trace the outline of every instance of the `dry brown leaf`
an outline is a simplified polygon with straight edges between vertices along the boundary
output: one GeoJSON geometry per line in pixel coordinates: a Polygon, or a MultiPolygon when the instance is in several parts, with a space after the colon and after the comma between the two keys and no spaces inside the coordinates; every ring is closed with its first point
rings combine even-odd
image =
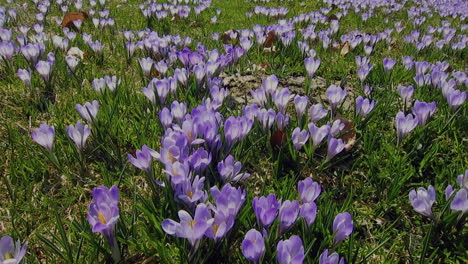
{"type": "Polygon", "coordinates": [[[270,33],[269,31],[266,39],[264,43],[264,46],[268,48],[272,47],[273,42],[276,40],[276,36],[275,31],[270,31],[270,33]]]}
{"type": "Polygon", "coordinates": [[[73,22],[79,20],[83,21],[88,17],[87,13],[83,12],[68,12],[66,13],[65,13],[61,26],[63,27],[67,27],[73,29],[77,29],[73,22]]]}
{"type": "Polygon", "coordinates": [[[340,117],[336,119],[338,119],[345,125],[344,129],[342,131],[342,135],[341,137],[345,144],[345,148],[347,152],[348,151],[355,145],[356,141],[356,131],[352,122],[350,119],[342,118],[344,117],[340,117]]]}
{"type": "Polygon", "coordinates": [[[349,43],[347,41],[341,48],[340,54],[342,55],[340,56],[344,56],[349,53],[350,49],[349,43]]]}

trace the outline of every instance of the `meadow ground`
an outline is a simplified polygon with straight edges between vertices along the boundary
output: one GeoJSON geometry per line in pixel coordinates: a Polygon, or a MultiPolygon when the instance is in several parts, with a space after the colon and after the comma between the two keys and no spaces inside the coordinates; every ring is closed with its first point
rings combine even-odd
{"type": "MultiPolygon", "coordinates": [[[[163,5],[135,0],[82,2],[88,17],[70,29],[60,24],[66,11],[79,11],[75,1],[16,1],[2,2],[0,36],[0,169],[0,234],[28,243],[23,263],[249,263],[249,253],[265,263],[288,263],[288,257],[298,257],[298,263],[337,263],[320,257],[326,248],[344,258],[347,263],[467,263],[468,106],[466,102],[468,55],[467,1],[255,1],[233,0],[191,1],[163,5]],[[94,197],[96,211],[87,219],[94,187],[116,185],[120,196],[117,204],[94,197]],[[43,123],[55,128],[51,150],[36,143],[47,141],[47,128],[39,138],[30,136],[43,123]],[[264,241],[264,249],[256,252],[246,244],[246,233],[253,228],[264,241]],[[81,142],[83,130],[71,135],[68,126],[79,121],[90,126],[89,137],[81,142]],[[179,223],[182,209],[192,216],[205,208],[209,217],[179,223]],[[97,116],[90,107],[78,112],[75,105],[98,100],[97,116]],[[253,200],[274,193],[277,199],[253,208],[253,200]],[[112,234],[106,237],[95,232],[99,223],[112,234]],[[287,7],[287,15],[278,15],[267,8],[287,7]],[[146,57],[153,62],[147,72],[142,68],[146,57]],[[71,47],[76,47],[85,53],[70,54],[71,47]],[[307,63],[316,63],[317,70],[306,69],[307,63]],[[320,103],[326,110],[320,119],[318,107],[320,103]],[[229,155],[242,164],[230,164],[229,155]],[[42,50],[29,43],[44,43],[42,50]],[[118,210],[116,223],[109,219],[118,210]],[[147,18],[141,10],[152,10],[147,18]],[[342,218],[347,211],[353,220],[342,218]],[[198,16],[194,11],[205,4],[198,16]],[[31,27],[26,35],[22,26],[31,27]],[[37,48],[37,57],[29,55],[37,48]],[[316,185],[308,186],[310,177],[316,185]]],[[[8,256],[4,246],[0,242],[0,264],[8,256]]]]}

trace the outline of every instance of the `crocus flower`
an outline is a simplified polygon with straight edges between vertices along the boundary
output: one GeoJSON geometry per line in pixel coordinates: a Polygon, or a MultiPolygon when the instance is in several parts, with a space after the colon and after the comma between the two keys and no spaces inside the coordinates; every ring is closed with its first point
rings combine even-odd
{"type": "Polygon", "coordinates": [[[173,117],[171,113],[168,108],[164,107],[159,113],[159,119],[164,128],[165,129],[169,128],[172,125],[173,117]]]}
{"type": "Polygon", "coordinates": [[[279,232],[282,233],[287,230],[287,229],[293,225],[297,218],[299,213],[299,205],[298,201],[295,200],[291,201],[287,200],[282,203],[282,204],[279,210],[279,232]]]}
{"type": "Polygon", "coordinates": [[[76,103],[75,108],[83,119],[85,119],[87,122],[92,123],[95,118],[96,118],[99,107],[99,103],[97,100],[93,100],[92,103],[86,102],[85,101],[84,105],[77,104],[76,103]]]}
{"type": "Polygon", "coordinates": [[[139,59],[139,63],[142,70],[145,76],[148,77],[150,76],[152,67],[154,62],[151,58],[147,57],[149,58],[145,58],[139,59]]]}
{"type": "Polygon", "coordinates": [[[309,100],[307,96],[302,96],[296,95],[294,99],[294,104],[297,116],[298,116],[298,119],[301,119],[307,107],[309,100]]]}
{"type": "Polygon", "coordinates": [[[236,182],[247,178],[251,175],[247,173],[240,173],[242,166],[241,162],[237,161],[235,161],[234,157],[232,155],[228,155],[225,160],[221,161],[217,164],[217,168],[221,178],[224,182],[228,182],[232,181],[236,182]]]}
{"type": "Polygon", "coordinates": [[[434,217],[431,209],[434,202],[435,202],[436,196],[435,190],[433,186],[429,185],[428,189],[421,187],[416,190],[411,190],[409,194],[409,198],[412,205],[415,211],[425,216],[432,218],[434,217]]]}
{"type": "Polygon", "coordinates": [[[288,88],[284,88],[280,90],[273,93],[273,100],[275,104],[280,112],[285,113],[286,107],[289,102],[293,97],[294,99],[294,94],[291,94],[290,90],[288,88]]]}
{"type": "Polygon", "coordinates": [[[246,234],[244,239],[242,243],[242,252],[244,256],[249,261],[252,263],[257,263],[262,258],[265,251],[265,246],[264,239],[261,233],[254,229],[250,229],[246,234]]]}
{"type": "Polygon", "coordinates": [[[384,58],[383,62],[383,66],[385,71],[388,72],[391,70],[392,70],[396,63],[396,60],[389,58],[384,58]]]}
{"type": "Polygon", "coordinates": [[[338,254],[338,253],[335,252],[329,255],[329,250],[327,249],[323,251],[323,252],[320,256],[319,260],[319,264],[345,264],[345,262],[344,258],[340,258],[338,254]]]}
{"type": "Polygon", "coordinates": [[[345,98],[347,94],[347,90],[335,85],[331,85],[326,91],[326,94],[329,101],[331,105],[332,111],[334,112],[337,106],[342,103],[345,98]]]}
{"type": "Polygon", "coordinates": [[[317,147],[329,133],[330,131],[330,125],[328,124],[326,124],[320,127],[321,128],[317,127],[314,123],[309,123],[308,127],[310,135],[311,135],[314,148],[315,147],[317,147]]]}
{"type": "Polygon", "coordinates": [[[101,233],[107,240],[111,248],[115,248],[116,244],[114,228],[116,223],[119,218],[119,206],[118,208],[119,193],[118,189],[116,185],[114,185],[110,188],[101,185],[101,186],[94,188],[92,192],[93,200],[89,206],[89,212],[87,217],[88,221],[92,228],[92,231],[101,233]]]}
{"type": "Polygon", "coordinates": [[[279,83],[279,82],[278,78],[274,75],[271,75],[264,79],[263,78],[262,84],[262,88],[264,88],[267,92],[271,94],[276,91],[277,87],[279,83]]]}
{"type": "Polygon", "coordinates": [[[127,155],[129,162],[133,164],[137,169],[143,170],[149,173],[151,169],[151,164],[152,158],[158,159],[159,158],[159,154],[157,152],[150,148],[145,145],[143,145],[141,150],[136,150],[135,158],[131,153],[127,155]]]}
{"type": "Polygon", "coordinates": [[[48,61],[42,61],[42,60],[38,62],[35,67],[36,69],[43,78],[45,82],[48,82],[50,77],[50,75],[52,68],[52,63],[51,63],[48,61]]]}
{"type": "Polygon", "coordinates": [[[407,107],[413,96],[414,92],[414,87],[412,86],[399,86],[397,90],[404,103],[405,107],[407,107]]]}
{"type": "Polygon", "coordinates": [[[180,103],[177,101],[173,101],[171,104],[171,113],[174,118],[178,121],[181,121],[184,117],[186,113],[187,109],[187,106],[185,102],[180,103]]]}
{"type": "Polygon", "coordinates": [[[468,190],[468,170],[465,170],[465,173],[458,176],[457,178],[457,182],[461,188],[464,188],[468,190]]]}
{"type": "Polygon", "coordinates": [[[451,89],[447,92],[447,96],[446,97],[449,105],[453,112],[454,111],[458,108],[458,107],[464,103],[467,97],[467,93],[463,91],[455,89],[451,89]]]}
{"type": "Polygon", "coordinates": [[[454,198],[452,202],[451,203],[451,209],[454,211],[462,211],[464,214],[467,210],[468,212],[468,193],[467,189],[463,188],[456,193],[454,198]]]}
{"type": "Polygon", "coordinates": [[[203,172],[209,164],[210,164],[212,159],[212,155],[202,147],[201,147],[196,150],[189,156],[188,160],[191,167],[195,171],[199,173],[203,172]]]}
{"type": "Polygon", "coordinates": [[[304,61],[306,69],[307,72],[310,79],[312,79],[315,73],[320,66],[321,62],[321,61],[319,58],[315,59],[312,57],[308,58],[307,57],[304,61]]]}
{"type": "Polygon", "coordinates": [[[17,74],[20,79],[29,87],[31,86],[31,74],[29,70],[22,69],[18,69],[18,70],[17,74]]]}
{"type": "Polygon", "coordinates": [[[53,126],[49,126],[46,124],[41,124],[38,128],[34,129],[31,133],[31,136],[34,141],[39,144],[45,148],[50,152],[52,151],[53,143],[54,141],[55,131],[53,126]]]}
{"type": "Polygon", "coordinates": [[[71,72],[75,72],[75,69],[79,63],[79,59],[77,57],[73,56],[66,56],[66,62],[68,66],[71,71],[71,72]]]}
{"type": "Polygon", "coordinates": [[[328,139],[328,148],[326,160],[329,161],[335,156],[344,150],[345,146],[345,144],[342,139],[338,139],[331,136],[329,136],[328,139]]]}
{"type": "Polygon", "coordinates": [[[87,139],[91,132],[91,128],[87,125],[83,125],[81,122],[77,122],[76,125],[77,126],[71,125],[70,124],[67,128],[67,134],[73,141],[80,150],[83,149],[87,139]]]}
{"type": "Polygon", "coordinates": [[[277,245],[277,260],[278,264],[299,264],[303,263],[304,257],[304,248],[301,240],[299,236],[293,235],[287,240],[281,240],[277,245]]]}
{"type": "Polygon", "coordinates": [[[309,138],[309,134],[307,130],[302,130],[298,127],[296,128],[295,128],[292,134],[292,140],[294,147],[296,150],[300,150],[305,143],[306,143],[309,138]]]}
{"type": "Polygon", "coordinates": [[[364,118],[372,111],[375,106],[375,101],[366,98],[365,100],[362,96],[358,96],[356,99],[356,113],[357,115],[361,115],[364,118]]]}
{"type": "Polygon", "coordinates": [[[395,120],[396,124],[396,127],[398,135],[397,137],[398,143],[401,142],[404,137],[408,134],[417,126],[419,121],[417,116],[410,114],[409,113],[406,117],[402,111],[400,111],[396,116],[395,120]]]}
{"type": "Polygon", "coordinates": [[[306,222],[307,226],[309,226],[315,221],[317,214],[317,207],[315,203],[313,202],[307,202],[309,203],[305,203],[300,206],[300,217],[302,217],[306,222]]]}
{"type": "Polygon", "coordinates": [[[314,202],[321,192],[321,186],[318,182],[314,182],[312,178],[308,177],[308,178],[298,182],[298,192],[302,202],[307,203],[314,202]]]}
{"type": "Polygon", "coordinates": [[[327,115],[328,111],[329,110],[324,109],[322,104],[318,103],[313,105],[309,108],[309,117],[311,121],[311,122],[315,123],[319,121],[327,115]]]}
{"type": "Polygon", "coordinates": [[[260,226],[267,227],[272,224],[276,217],[281,203],[281,199],[277,200],[275,194],[270,194],[266,197],[255,197],[252,202],[252,206],[256,215],[257,221],[260,226]]]}
{"type": "Polygon", "coordinates": [[[335,245],[345,240],[353,231],[354,224],[351,216],[348,212],[344,212],[337,215],[334,220],[333,225],[333,232],[335,235],[334,239],[334,243],[335,245]]]}
{"type": "Polygon", "coordinates": [[[0,239],[0,263],[5,264],[19,264],[25,255],[26,253],[28,243],[20,244],[22,243],[18,240],[15,244],[11,236],[5,236],[0,239]]]}
{"type": "Polygon", "coordinates": [[[205,204],[201,203],[197,205],[195,212],[195,216],[193,217],[187,212],[183,210],[179,210],[178,214],[180,221],[180,223],[174,221],[170,219],[165,219],[161,224],[162,228],[167,234],[172,235],[179,237],[188,239],[193,248],[196,244],[203,236],[210,227],[213,224],[214,220],[211,215],[209,208],[205,204]]]}
{"type": "Polygon", "coordinates": [[[413,113],[418,119],[418,124],[423,127],[426,123],[429,117],[433,115],[436,109],[436,103],[434,102],[429,103],[423,102],[416,100],[413,107],[413,113]]]}

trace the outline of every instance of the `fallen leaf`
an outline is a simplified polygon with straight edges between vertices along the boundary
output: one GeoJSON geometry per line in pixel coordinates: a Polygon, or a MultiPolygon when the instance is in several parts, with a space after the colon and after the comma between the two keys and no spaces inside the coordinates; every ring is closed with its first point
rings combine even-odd
{"type": "Polygon", "coordinates": [[[274,149],[279,148],[287,141],[287,137],[285,133],[281,130],[279,129],[271,136],[270,141],[271,145],[274,149]]]}
{"type": "Polygon", "coordinates": [[[349,53],[350,49],[349,43],[347,41],[341,48],[340,54],[342,55],[340,56],[344,56],[349,53]]]}
{"type": "Polygon", "coordinates": [[[264,45],[265,47],[270,48],[275,40],[276,40],[276,36],[275,31],[269,31],[267,37],[264,43],[264,45]]]}
{"type": "Polygon", "coordinates": [[[67,27],[71,29],[78,30],[73,22],[79,20],[84,21],[88,16],[88,14],[84,12],[67,12],[65,14],[61,24],[62,28],[67,27]]]}
{"type": "Polygon", "coordinates": [[[340,117],[336,119],[339,119],[345,126],[341,133],[341,138],[344,142],[346,144],[345,147],[346,151],[348,151],[355,145],[356,141],[356,131],[352,122],[350,119],[342,118],[344,117],[340,117]]]}

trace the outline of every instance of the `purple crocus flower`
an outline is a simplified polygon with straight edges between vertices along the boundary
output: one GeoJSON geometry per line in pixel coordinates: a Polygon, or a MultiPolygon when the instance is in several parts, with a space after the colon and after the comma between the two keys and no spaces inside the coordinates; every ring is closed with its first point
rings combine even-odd
{"type": "Polygon", "coordinates": [[[18,240],[15,245],[12,237],[8,236],[5,236],[0,239],[0,263],[5,264],[19,264],[25,255],[26,253],[28,243],[27,242],[22,245],[21,244],[20,240],[18,240]]]}
{"type": "Polygon", "coordinates": [[[318,182],[314,182],[312,178],[308,177],[308,178],[298,182],[298,192],[302,202],[307,203],[314,202],[321,192],[321,186],[318,182]]]}
{"type": "Polygon", "coordinates": [[[412,69],[414,65],[414,61],[412,56],[403,56],[402,58],[402,62],[406,70],[408,70],[412,69]]]}
{"type": "Polygon", "coordinates": [[[193,180],[186,178],[180,183],[174,186],[175,195],[176,201],[181,201],[191,208],[198,202],[204,202],[207,196],[206,192],[204,188],[205,177],[201,177],[197,175],[193,180]]]}
{"type": "Polygon", "coordinates": [[[279,232],[282,233],[286,231],[287,229],[293,225],[297,218],[299,213],[299,202],[295,200],[291,201],[287,200],[282,203],[282,204],[279,210],[279,232]]]}
{"type": "Polygon", "coordinates": [[[142,70],[145,76],[148,77],[150,76],[152,67],[154,62],[151,58],[147,57],[149,58],[145,58],[139,59],[139,63],[142,70]]]}
{"type": "Polygon", "coordinates": [[[409,103],[411,100],[413,96],[414,92],[414,87],[412,86],[399,86],[397,90],[404,103],[405,107],[408,107],[409,103]]]}
{"type": "Polygon", "coordinates": [[[309,134],[307,130],[302,130],[298,127],[296,128],[295,128],[292,134],[292,140],[294,147],[296,150],[300,150],[305,143],[306,143],[309,138],[309,134]]]}
{"type": "Polygon", "coordinates": [[[465,170],[465,173],[458,176],[457,178],[457,182],[461,188],[463,188],[468,190],[468,170],[465,170]]]}
{"type": "Polygon", "coordinates": [[[79,63],[79,59],[77,57],[73,56],[66,56],[66,63],[69,68],[72,71],[70,72],[75,72],[75,70],[77,66],[79,63]]]}
{"type": "Polygon", "coordinates": [[[17,74],[20,79],[29,87],[31,87],[31,74],[29,70],[22,69],[18,69],[18,70],[17,74]]]}
{"type": "Polygon", "coordinates": [[[345,264],[345,262],[344,258],[340,258],[340,256],[335,252],[329,255],[329,250],[327,249],[323,251],[323,252],[320,256],[319,260],[319,264],[345,264]]]}
{"type": "Polygon", "coordinates": [[[427,122],[428,118],[432,116],[434,113],[436,109],[436,103],[434,102],[429,103],[423,102],[416,100],[413,107],[413,114],[417,117],[419,126],[424,126],[427,122]]]}
{"type": "Polygon", "coordinates": [[[91,132],[91,128],[87,125],[83,125],[81,122],[77,122],[76,125],[77,126],[71,125],[70,124],[67,128],[67,135],[73,140],[76,145],[78,149],[82,150],[85,144],[87,139],[91,132]]]}
{"type": "Polygon", "coordinates": [[[435,190],[433,186],[429,185],[427,190],[423,187],[421,187],[416,190],[411,190],[409,194],[409,199],[415,211],[425,216],[432,218],[434,218],[434,216],[431,209],[434,202],[435,202],[436,196],[435,190]]]}
{"type": "Polygon", "coordinates": [[[329,133],[330,131],[330,125],[328,124],[326,124],[320,127],[321,128],[317,127],[314,123],[309,123],[308,127],[310,135],[311,135],[314,148],[315,147],[317,147],[329,133]]]}
{"type": "Polygon", "coordinates": [[[184,117],[186,113],[187,109],[187,104],[183,102],[181,103],[180,103],[177,101],[173,101],[171,105],[171,113],[174,118],[178,121],[181,122],[184,117]]]}
{"type": "Polygon", "coordinates": [[[276,217],[281,203],[281,199],[277,200],[275,194],[270,194],[266,197],[255,197],[252,202],[252,206],[254,210],[259,226],[267,227],[272,224],[276,217]]]}
{"type": "Polygon", "coordinates": [[[312,79],[315,73],[320,66],[321,62],[321,61],[319,58],[315,59],[313,57],[309,57],[304,60],[306,70],[310,79],[312,79]]]}
{"type": "Polygon", "coordinates": [[[272,97],[275,104],[280,112],[285,113],[285,112],[287,105],[292,98],[294,98],[294,94],[291,94],[290,90],[288,88],[284,88],[280,90],[273,93],[272,97]]]}
{"type": "Polygon", "coordinates": [[[96,118],[99,108],[99,103],[97,100],[93,100],[92,103],[86,102],[85,101],[84,105],[77,104],[76,103],[75,108],[82,118],[86,120],[87,122],[92,123],[96,118]]]}
{"type": "Polygon", "coordinates": [[[50,75],[52,68],[52,63],[51,63],[48,61],[42,61],[42,60],[38,62],[35,67],[46,83],[49,81],[50,75]]]}
{"type": "Polygon", "coordinates": [[[306,96],[302,96],[296,95],[294,99],[294,104],[296,112],[298,119],[301,119],[306,109],[309,102],[309,98],[306,96]]]}
{"type": "Polygon", "coordinates": [[[210,190],[212,196],[215,201],[215,206],[211,206],[211,208],[215,214],[213,226],[209,228],[205,234],[208,237],[217,240],[223,237],[226,233],[230,231],[234,225],[236,217],[246,199],[246,192],[240,188],[236,188],[232,187],[228,182],[220,191],[217,186],[212,187],[210,190]]]}
{"type": "Polygon", "coordinates": [[[244,256],[249,261],[252,263],[258,263],[259,261],[263,256],[265,252],[265,246],[264,239],[261,233],[254,229],[250,229],[246,234],[244,239],[242,243],[242,252],[244,256]]]}
{"type": "Polygon", "coordinates": [[[282,130],[289,125],[290,115],[288,114],[283,114],[282,112],[278,112],[275,118],[276,124],[278,129],[282,130]]]}
{"type": "Polygon", "coordinates": [[[250,93],[253,98],[255,102],[256,103],[261,106],[265,106],[266,102],[267,102],[267,98],[266,91],[263,87],[260,88],[255,90],[251,90],[250,93]]]}
{"type": "Polygon", "coordinates": [[[189,156],[188,160],[190,165],[193,170],[199,173],[203,172],[210,163],[211,163],[212,157],[211,153],[210,153],[203,148],[205,147],[201,147],[196,150],[189,156]]]}
{"type": "Polygon", "coordinates": [[[193,217],[187,212],[183,210],[179,210],[178,214],[180,221],[180,223],[174,221],[170,219],[165,219],[161,224],[162,228],[167,234],[172,235],[179,237],[188,239],[193,248],[196,244],[202,237],[203,237],[205,233],[212,225],[214,221],[211,215],[209,208],[205,204],[201,203],[197,205],[195,212],[195,216],[193,217]]]}
{"type": "Polygon", "coordinates": [[[304,249],[302,241],[299,236],[293,235],[287,240],[281,240],[277,245],[277,260],[278,264],[302,264],[305,257],[304,254],[304,249]]]}
{"type": "Polygon", "coordinates": [[[467,93],[463,91],[455,89],[449,89],[449,90],[446,97],[449,105],[453,112],[454,111],[458,108],[458,107],[464,103],[467,97],[467,93]]]}
{"type": "Polygon", "coordinates": [[[305,203],[300,206],[300,217],[302,217],[306,222],[307,226],[308,226],[312,225],[316,218],[317,214],[317,207],[315,203],[313,202],[307,202],[309,203],[305,203]]]}
{"type": "Polygon", "coordinates": [[[87,217],[88,221],[92,228],[92,232],[98,232],[102,234],[107,240],[111,248],[115,248],[117,246],[116,244],[114,228],[116,223],[119,218],[119,206],[118,208],[119,193],[118,189],[116,185],[114,185],[110,188],[101,185],[101,186],[94,188],[92,192],[93,200],[89,206],[89,212],[87,217]]]}
{"type": "Polygon", "coordinates": [[[334,244],[336,245],[345,240],[353,231],[354,224],[352,218],[352,217],[348,212],[344,212],[337,215],[334,220],[333,225],[333,232],[335,235],[334,240],[334,244]]]}
{"type": "Polygon", "coordinates": [[[400,111],[396,116],[395,120],[397,133],[398,134],[397,139],[398,143],[400,143],[404,137],[412,131],[417,126],[419,121],[417,116],[410,114],[409,113],[406,117],[402,111],[400,111]]]}
{"type": "Polygon", "coordinates": [[[236,182],[247,178],[251,175],[247,173],[240,173],[242,166],[241,162],[237,161],[235,161],[234,157],[230,155],[227,156],[225,160],[221,161],[217,164],[217,168],[221,178],[224,182],[229,182],[233,181],[236,182]]]}
{"type": "Polygon", "coordinates": [[[34,129],[31,133],[31,136],[34,141],[39,144],[45,148],[50,152],[52,151],[55,133],[54,127],[53,126],[49,126],[46,124],[41,124],[38,128],[34,129]]]}
{"type": "Polygon", "coordinates": [[[329,161],[335,156],[344,150],[345,146],[345,144],[342,139],[338,139],[333,137],[334,136],[329,136],[328,139],[328,148],[326,160],[329,161]]]}
{"type": "MultiPolygon", "coordinates": [[[[334,120],[330,127],[330,132],[329,130],[330,135],[335,136],[342,132],[343,131],[345,127],[345,125],[342,121],[341,119],[337,119],[335,120],[334,120]]],[[[328,124],[330,125],[329,121],[328,124]]]]}
{"type": "Polygon", "coordinates": [[[262,81],[262,88],[264,88],[266,92],[270,93],[271,94],[276,91],[276,90],[278,86],[279,82],[278,78],[274,75],[270,75],[262,81]]]}
{"type": "Polygon", "coordinates": [[[375,101],[366,98],[365,100],[362,96],[358,96],[356,99],[356,114],[359,115],[364,118],[372,111],[375,106],[375,101]]]}
{"type": "Polygon", "coordinates": [[[169,128],[172,125],[173,117],[171,113],[168,108],[164,107],[159,113],[159,119],[164,128],[165,129],[169,128]]]}
{"type": "Polygon", "coordinates": [[[322,104],[318,103],[311,106],[309,110],[309,117],[311,121],[311,122],[315,123],[319,121],[323,118],[328,114],[328,110],[324,109],[322,104]]]}
{"type": "Polygon", "coordinates": [[[129,162],[133,164],[138,169],[146,171],[148,173],[150,173],[151,168],[151,164],[152,158],[158,159],[159,158],[159,154],[157,152],[150,148],[145,145],[143,145],[141,150],[136,150],[135,158],[131,153],[127,155],[129,162]]]}
{"type": "Polygon", "coordinates": [[[462,211],[463,213],[464,214],[467,210],[468,212],[468,193],[467,189],[463,188],[456,193],[454,198],[452,202],[451,201],[451,206],[450,206],[453,211],[462,211]]]}
{"type": "Polygon", "coordinates": [[[389,58],[384,58],[383,61],[383,66],[385,71],[388,72],[391,70],[392,70],[396,63],[396,60],[389,58]]]}
{"type": "Polygon", "coordinates": [[[335,112],[336,107],[343,102],[347,94],[347,90],[335,85],[331,85],[326,91],[326,95],[331,105],[332,111],[333,112],[335,112]]]}

